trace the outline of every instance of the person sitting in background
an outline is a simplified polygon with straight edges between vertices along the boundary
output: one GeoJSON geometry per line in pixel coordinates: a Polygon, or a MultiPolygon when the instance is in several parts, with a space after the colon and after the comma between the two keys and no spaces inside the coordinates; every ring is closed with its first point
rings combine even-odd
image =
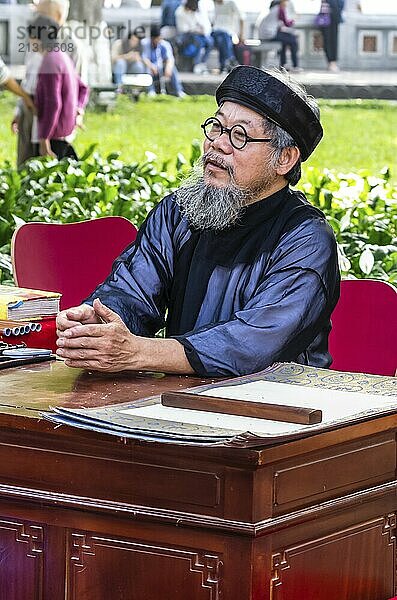
{"type": "Polygon", "coordinates": [[[173,39],[176,35],[177,32],[176,25],[175,13],[177,8],[182,4],[182,0],[162,0],[161,7],[161,21],[160,26],[161,34],[162,38],[169,39],[173,39]]]}
{"type": "Polygon", "coordinates": [[[8,68],[0,56],[0,86],[4,86],[7,90],[22,98],[25,105],[28,110],[33,111],[35,110],[34,102],[33,101],[29,94],[27,94],[12,76],[8,68]]]}
{"type": "Polygon", "coordinates": [[[288,0],[272,0],[268,12],[265,16],[259,15],[256,25],[259,39],[263,40],[276,41],[281,42],[280,61],[280,67],[284,68],[286,64],[286,51],[288,47],[291,55],[292,66],[292,71],[297,72],[301,71],[298,62],[298,41],[293,29],[294,21],[288,18],[287,11],[288,0]]]}
{"type": "Polygon", "coordinates": [[[236,3],[232,0],[215,0],[215,11],[212,26],[212,35],[215,47],[219,53],[220,72],[229,71],[238,64],[235,53],[234,46],[244,41],[244,18],[236,3]]]}
{"type": "Polygon", "coordinates": [[[160,27],[156,24],[152,24],[150,30],[150,38],[146,38],[142,40],[142,59],[153,78],[153,85],[149,90],[148,95],[156,94],[155,89],[157,87],[161,93],[166,93],[166,83],[169,82],[171,90],[176,96],[181,97],[185,96],[184,90],[179,78],[179,74],[175,65],[175,60],[171,44],[167,41],[162,39],[160,32],[160,27]]]}
{"type": "Polygon", "coordinates": [[[179,6],[176,10],[175,15],[177,30],[177,42],[182,55],[193,58],[193,71],[196,73],[204,73],[208,72],[206,62],[210,52],[213,47],[213,41],[211,35],[211,23],[207,12],[203,9],[199,8],[199,4],[198,0],[186,0],[186,4],[179,6]]]}
{"type": "Polygon", "coordinates": [[[89,91],[87,87],[78,76],[72,61],[66,53],[55,49],[60,46],[56,36],[59,28],[55,21],[45,17],[39,17],[29,25],[29,34],[43,56],[38,76],[35,98],[35,103],[37,111],[39,147],[39,155],[49,155],[60,159],[66,157],[78,159],[76,153],[66,138],[74,131],[78,115],[84,108],[88,100],[89,91]]]}
{"type": "Polygon", "coordinates": [[[146,73],[147,69],[142,59],[142,41],[146,35],[144,26],[137,26],[134,30],[129,32],[126,37],[115,41],[112,47],[111,54],[113,75],[115,84],[121,87],[123,75],[128,74],[137,74],[146,73]]]}

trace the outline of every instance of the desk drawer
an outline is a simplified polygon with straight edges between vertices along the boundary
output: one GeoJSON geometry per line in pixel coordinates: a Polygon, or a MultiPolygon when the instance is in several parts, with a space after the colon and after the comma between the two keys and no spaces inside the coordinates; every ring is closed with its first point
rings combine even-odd
{"type": "Polygon", "coordinates": [[[366,441],[362,440],[336,448],[328,448],[323,451],[304,455],[276,466],[273,473],[273,507],[274,515],[312,504],[378,484],[394,479],[396,470],[396,447],[394,435],[384,436],[366,441]]]}

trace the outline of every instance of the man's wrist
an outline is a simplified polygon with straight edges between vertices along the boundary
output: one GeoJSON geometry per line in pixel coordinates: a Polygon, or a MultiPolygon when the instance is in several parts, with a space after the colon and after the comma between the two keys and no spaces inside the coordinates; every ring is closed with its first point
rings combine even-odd
{"type": "Polygon", "coordinates": [[[186,356],[183,345],[177,340],[169,338],[146,338],[140,337],[141,348],[139,354],[139,369],[147,371],[161,371],[170,373],[193,374],[194,372],[186,356]]]}

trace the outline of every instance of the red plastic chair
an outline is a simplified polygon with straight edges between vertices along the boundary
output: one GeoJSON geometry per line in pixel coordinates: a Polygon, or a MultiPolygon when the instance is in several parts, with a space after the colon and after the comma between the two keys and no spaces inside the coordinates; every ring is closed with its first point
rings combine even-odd
{"type": "Polygon", "coordinates": [[[350,371],[392,376],[396,374],[397,362],[397,290],[391,285],[382,281],[363,279],[359,280],[344,280],[341,284],[341,297],[331,317],[332,329],[329,340],[329,346],[333,361],[331,368],[340,371],[350,371]]]}
{"type": "Polygon", "coordinates": [[[130,221],[122,217],[111,216],[92,220],[68,224],[40,223],[33,222],[24,224],[15,231],[12,241],[12,256],[14,277],[17,285],[22,287],[62,292],[61,308],[63,309],[80,304],[110,272],[113,261],[136,238],[137,229],[130,221]]]}

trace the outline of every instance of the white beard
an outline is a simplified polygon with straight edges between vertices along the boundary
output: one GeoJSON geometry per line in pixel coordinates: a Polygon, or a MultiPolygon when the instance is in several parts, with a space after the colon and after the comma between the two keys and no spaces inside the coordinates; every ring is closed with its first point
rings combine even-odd
{"type": "Polygon", "coordinates": [[[237,222],[244,208],[249,202],[251,194],[238,187],[234,182],[233,175],[229,168],[230,183],[223,187],[217,187],[206,183],[204,179],[203,166],[205,159],[209,152],[197,161],[190,173],[175,193],[177,203],[191,226],[198,230],[204,230],[208,229],[221,231],[228,228],[237,222]]]}

